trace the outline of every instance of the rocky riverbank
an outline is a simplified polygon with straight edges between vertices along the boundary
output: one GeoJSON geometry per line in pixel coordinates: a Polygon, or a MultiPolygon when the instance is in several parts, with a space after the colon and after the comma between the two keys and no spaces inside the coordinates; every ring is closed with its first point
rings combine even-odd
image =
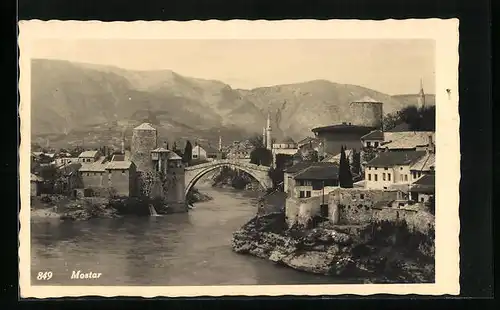
{"type": "Polygon", "coordinates": [[[233,235],[232,247],[235,252],[255,256],[302,271],[349,279],[355,278],[361,283],[422,283],[434,281],[434,236],[432,231],[427,236],[417,232],[410,232],[404,223],[392,223],[384,222],[365,225],[333,226],[326,222],[320,223],[316,228],[310,229],[295,228],[287,229],[283,213],[274,213],[259,217],[255,217],[233,235]]]}
{"type": "MultiPolygon", "coordinates": [[[[68,197],[60,195],[48,195],[41,197],[32,197],[31,202],[31,218],[35,219],[46,218],[52,218],[64,220],[88,220],[94,218],[113,218],[125,216],[147,216],[151,215],[150,205],[152,205],[158,214],[167,214],[171,211],[160,201],[148,201],[138,198],[118,198],[114,199],[97,197],[88,197],[77,199],[71,199],[68,197]]],[[[193,204],[197,202],[207,201],[213,198],[193,188],[189,193],[187,199],[187,204],[193,204]]]]}

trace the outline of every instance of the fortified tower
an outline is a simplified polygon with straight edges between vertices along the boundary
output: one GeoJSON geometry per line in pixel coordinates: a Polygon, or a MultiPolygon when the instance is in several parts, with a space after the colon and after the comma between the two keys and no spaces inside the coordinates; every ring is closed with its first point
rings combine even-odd
{"type": "Polygon", "coordinates": [[[169,187],[167,195],[167,203],[173,212],[187,212],[187,206],[185,198],[185,168],[182,162],[182,158],[173,151],[169,151],[167,154],[167,177],[171,180],[171,184],[169,187]]]}
{"type": "Polygon", "coordinates": [[[356,126],[373,127],[371,128],[381,129],[383,121],[383,103],[375,100],[369,97],[365,97],[360,100],[355,101],[350,104],[350,114],[351,124],[356,126]]]}
{"type": "Polygon", "coordinates": [[[131,161],[135,163],[138,171],[152,171],[154,167],[151,158],[151,151],[157,148],[157,131],[150,123],[144,123],[133,129],[131,145],[131,161]]]}

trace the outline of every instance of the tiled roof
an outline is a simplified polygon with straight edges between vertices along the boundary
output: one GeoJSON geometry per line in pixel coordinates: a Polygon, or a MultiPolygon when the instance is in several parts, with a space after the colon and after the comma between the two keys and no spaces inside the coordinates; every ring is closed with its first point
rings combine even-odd
{"type": "Polygon", "coordinates": [[[86,157],[86,158],[90,157],[93,158],[97,155],[98,151],[96,150],[92,150],[88,151],[84,151],[77,157],[83,158],[81,157],[86,157]]]}
{"type": "Polygon", "coordinates": [[[367,166],[376,167],[390,167],[398,165],[408,165],[414,163],[422,157],[426,155],[426,151],[402,151],[400,152],[382,152],[376,157],[367,163],[367,166]]]}
{"type": "Polygon", "coordinates": [[[105,172],[105,169],[106,165],[101,163],[95,162],[93,163],[82,163],[82,165],[79,170],[79,171],[84,172],[105,172]]]}
{"type": "Polygon", "coordinates": [[[144,123],[134,128],[134,130],[152,130],[156,131],[156,129],[149,123],[144,123]]]}
{"type": "Polygon", "coordinates": [[[123,154],[114,154],[112,157],[111,161],[125,161],[125,155],[123,154]]]}
{"type": "Polygon", "coordinates": [[[167,149],[162,147],[158,147],[160,148],[157,148],[151,151],[152,152],[171,152],[167,149]]]}
{"type": "Polygon", "coordinates": [[[413,181],[412,186],[420,185],[425,186],[430,186],[435,187],[435,175],[433,174],[428,174],[424,175],[420,178],[414,182],[413,181]]]}
{"type": "Polygon", "coordinates": [[[360,132],[365,132],[365,131],[369,132],[374,127],[363,126],[344,124],[335,124],[337,125],[333,125],[321,127],[317,127],[312,129],[313,132],[326,132],[330,131],[343,132],[353,132],[351,131],[360,132]]]}
{"type": "Polygon", "coordinates": [[[60,166],[59,169],[59,171],[65,175],[68,175],[80,169],[82,165],[81,163],[68,163],[68,164],[60,166]]]}
{"type": "Polygon", "coordinates": [[[170,160],[180,160],[182,159],[179,155],[174,152],[169,152],[167,155],[167,159],[170,160]]]}
{"type": "Polygon", "coordinates": [[[32,173],[31,176],[31,181],[34,182],[42,182],[43,180],[44,179],[32,173]]]}
{"type": "Polygon", "coordinates": [[[206,145],[202,145],[198,144],[197,146],[203,149],[204,150],[206,151],[204,152],[211,153],[217,153],[218,151],[214,148],[210,146],[206,145]]]}
{"type": "Polygon", "coordinates": [[[339,169],[337,165],[331,164],[327,166],[311,166],[302,171],[293,178],[299,180],[334,180],[338,179],[338,175],[339,169]]]}
{"type": "Polygon", "coordinates": [[[423,171],[428,171],[435,170],[435,154],[433,153],[429,153],[413,164],[410,168],[410,170],[423,171]]]}
{"type": "Polygon", "coordinates": [[[424,132],[408,131],[406,132],[384,132],[384,144],[379,148],[396,149],[412,149],[421,146],[427,146],[429,143],[429,136],[431,136],[433,142],[435,138],[434,132],[424,132]]]}
{"type": "Polygon", "coordinates": [[[361,137],[361,140],[384,140],[384,133],[380,130],[375,130],[361,137]]]}
{"type": "Polygon", "coordinates": [[[132,162],[128,161],[112,161],[108,163],[107,163],[105,167],[105,169],[113,170],[114,169],[124,170],[129,169],[132,164],[132,162]]]}
{"type": "Polygon", "coordinates": [[[332,165],[332,163],[326,162],[300,162],[286,169],[285,170],[286,173],[290,173],[293,174],[301,171],[309,167],[314,166],[327,167],[332,165]]]}
{"type": "Polygon", "coordinates": [[[298,142],[297,144],[300,146],[308,144],[312,142],[313,143],[318,142],[318,139],[311,137],[307,137],[303,139],[298,142]]]}
{"type": "MultiPolygon", "coordinates": [[[[337,163],[341,161],[340,160],[341,154],[339,153],[335,155],[330,154],[325,157],[322,161],[323,162],[337,163]]],[[[345,150],[346,158],[347,156],[350,160],[353,154],[353,150],[349,149],[345,150]]]]}
{"type": "Polygon", "coordinates": [[[278,145],[279,143],[286,144],[295,144],[295,142],[291,137],[287,137],[285,138],[279,142],[278,141],[278,145]]]}

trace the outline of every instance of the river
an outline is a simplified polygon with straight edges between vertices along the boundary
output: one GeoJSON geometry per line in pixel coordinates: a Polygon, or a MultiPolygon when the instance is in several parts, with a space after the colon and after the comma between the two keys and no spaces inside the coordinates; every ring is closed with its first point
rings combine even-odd
{"type": "Polygon", "coordinates": [[[137,285],[177,286],[188,285],[237,285],[254,284],[258,285],[315,284],[335,283],[334,278],[311,274],[276,265],[269,261],[232,252],[230,245],[232,234],[255,215],[257,193],[227,189],[217,189],[205,186],[196,186],[203,192],[213,197],[211,201],[197,203],[189,213],[146,218],[136,217],[126,217],[115,219],[95,219],[87,221],[63,222],[56,219],[47,219],[33,220],[31,227],[32,285],[112,285],[116,286],[137,285]],[[83,272],[94,272],[102,274],[99,279],[85,280],[70,280],[72,272],[79,270],[83,272]],[[37,280],[38,272],[52,272],[51,280],[37,280]]]}

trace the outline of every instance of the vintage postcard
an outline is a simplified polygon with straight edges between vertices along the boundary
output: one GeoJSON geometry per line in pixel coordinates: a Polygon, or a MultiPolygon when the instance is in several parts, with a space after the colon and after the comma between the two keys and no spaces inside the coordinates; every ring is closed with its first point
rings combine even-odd
{"type": "Polygon", "coordinates": [[[368,21],[345,20],[145,22],[25,21],[19,22],[19,78],[21,127],[20,164],[20,297],[115,296],[201,296],[422,294],[428,295],[459,294],[459,192],[460,170],[458,95],[458,19],[368,21]]]}

